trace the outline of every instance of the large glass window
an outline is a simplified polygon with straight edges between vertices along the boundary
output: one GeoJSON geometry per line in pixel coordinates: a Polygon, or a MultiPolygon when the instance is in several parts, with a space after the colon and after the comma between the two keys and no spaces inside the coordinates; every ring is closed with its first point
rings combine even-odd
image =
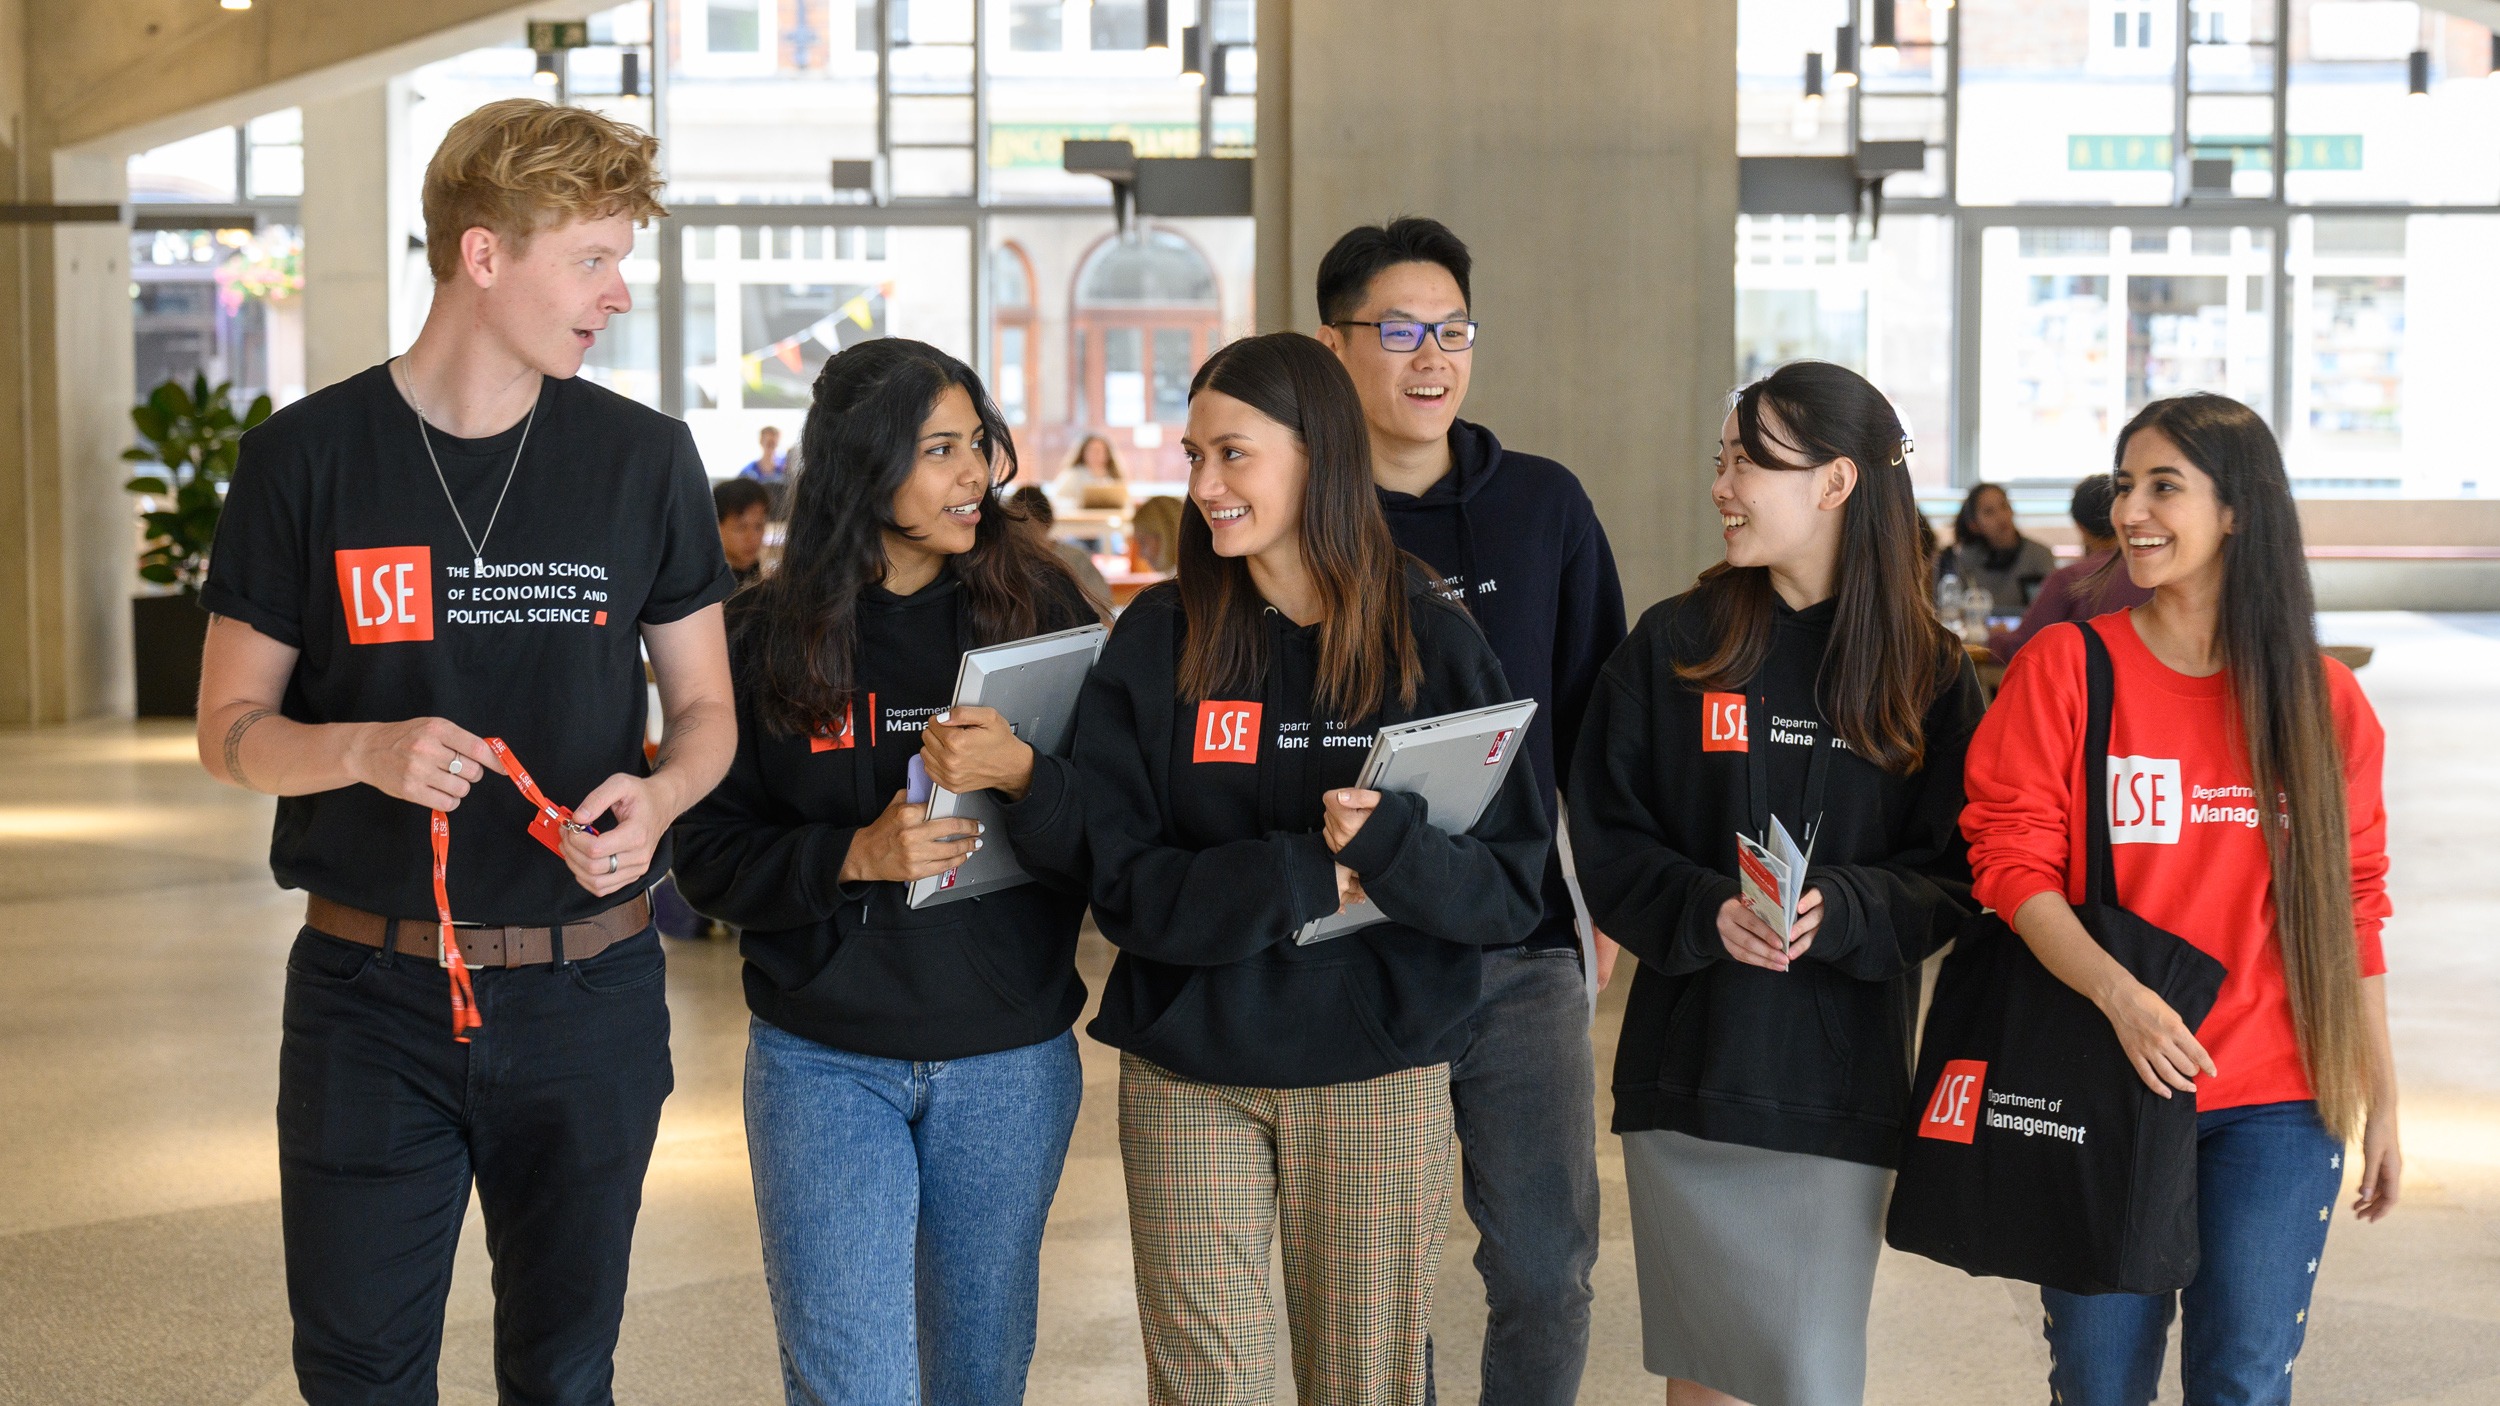
{"type": "Polygon", "coordinates": [[[2272,400],[2272,310],[2266,291],[2273,261],[2270,228],[2168,226],[2149,221],[2126,226],[1994,227],[1981,232],[1982,283],[1979,475],[1994,480],[2065,480],[2106,469],[2112,437],[2130,413],[2150,400],[2199,390],[2227,394],[2267,414],[2272,400]]]}
{"type": "Polygon", "coordinates": [[[1869,235],[1866,224],[1843,217],[1801,216],[1739,217],[1737,239],[1737,380],[1750,382],[1790,360],[1809,358],[1838,362],[1866,375],[1890,397],[1917,447],[1910,469],[1921,488],[1947,488],[1952,481],[1951,372],[1952,220],[1932,215],[1890,215],[1869,235]]]}
{"type": "MultiPolygon", "coordinates": [[[[685,227],[682,253],[687,292],[685,370],[692,389],[685,415],[705,460],[717,477],[752,457],[757,432],[768,425],[781,431],[784,445],[795,444],[816,375],[829,355],[869,338],[895,334],[926,341],[968,360],[972,357],[969,230],[948,226],[718,225],[685,227]]],[[[680,221],[702,218],[699,210],[680,208],[680,221]]]]}
{"type": "Polygon", "coordinates": [[[2345,496],[2486,497],[2500,490],[2500,468],[2494,468],[2487,417],[2489,368],[2500,364],[2500,283],[2489,275],[2491,250],[2500,247],[2500,216],[2319,216],[2295,219],[2288,253],[2292,280],[2293,400],[2285,439],[2294,486],[2305,493],[2345,496]]]}

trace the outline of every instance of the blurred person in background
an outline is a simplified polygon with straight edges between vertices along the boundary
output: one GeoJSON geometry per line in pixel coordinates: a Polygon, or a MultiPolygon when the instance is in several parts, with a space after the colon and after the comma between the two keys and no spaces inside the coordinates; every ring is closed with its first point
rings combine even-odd
{"type": "Polygon", "coordinates": [[[1023,524],[1038,535],[1068,567],[1089,599],[1101,610],[1107,613],[1112,604],[1110,587],[1087,551],[1080,545],[1055,538],[1050,533],[1057,516],[1048,493],[1039,487],[1029,485],[1015,490],[1009,500],[1010,507],[1023,513],[1023,524]]]}
{"type": "Polygon", "coordinates": [[[2047,545],[2019,534],[2008,494],[2000,484],[1981,483],[1970,490],[1956,518],[1953,544],[1939,554],[1936,580],[1948,574],[1957,575],[1964,587],[1986,589],[1992,600],[1991,615],[2014,615],[2027,608],[2057,564],[2047,545]]]}
{"type": "Polygon", "coordinates": [[[764,573],[762,557],[770,508],[770,494],[763,483],[743,476],[714,484],[712,494],[723,555],[741,589],[761,580],[764,573]]]}
{"type": "Polygon", "coordinates": [[[1168,573],[1176,569],[1182,514],[1181,500],[1176,497],[1150,497],[1135,508],[1131,526],[1130,539],[1132,566],[1137,569],[1168,573]]]}
{"type": "Polygon", "coordinates": [[[769,483],[781,483],[787,476],[787,456],[778,452],[781,434],[777,426],[762,427],[758,435],[759,453],[758,458],[744,466],[738,474],[741,478],[769,483]]]}
{"type": "Polygon", "coordinates": [[[2127,609],[2149,602],[2152,592],[2133,583],[2122,566],[2112,567],[2118,543],[2110,520],[2114,491],[2111,475],[2097,474],[2078,481],[2070,502],[2070,512],[2082,539],[2084,554],[2081,560],[2060,567],[2045,580],[2018,628],[1994,633],[1988,645],[1998,663],[2010,664],[2015,654],[2040,631],[2055,623],[2087,620],[2108,612],[2127,609]]]}
{"type": "Polygon", "coordinates": [[[1089,432],[1081,441],[1050,491],[1065,506],[1072,509],[1125,509],[1129,502],[1129,490],[1125,474],[1107,437],[1089,432]]]}

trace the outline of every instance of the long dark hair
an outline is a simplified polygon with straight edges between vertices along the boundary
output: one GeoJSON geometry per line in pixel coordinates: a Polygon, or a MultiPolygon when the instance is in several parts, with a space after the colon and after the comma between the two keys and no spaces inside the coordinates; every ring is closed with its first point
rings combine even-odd
{"type": "MultiPolygon", "coordinates": [[[[1356,389],[1343,365],[1315,339],[1286,331],[1243,339],[1218,350],[1196,373],[1189,395],[1212,391],[1233,397],[1296,433],[1310,462],[1300,521],[1301,555],[1323,605],[1314,705],[1339,722],[1351,722],[1375,710],[1393,687],[1402,705],[1412,706],[1421,675],[1403,573],[1404,559],[1385,525],[1371,475],[1369,434],[1356,389]]],[[[1244,560],[1217,556],[1203,514],[1192,499],[1181,517],[1178,585],[1189,630],[1176,679],[1181,697],[1203,699],[1256,684],[1267,669],[1264,605],[1244,560]]]]}
{"type": "MultiPolygon", "coordinates": [[[[804,430],[805,457],[792,491],[788,534],[781,569],[747,594],[734,635],[746,684],[754,689],[758,712],[775,733],[786,736],[840,728],[853,692],[857,602],[862,589],[882,581],[888,566],[883,534],[900,530],[891,501],[915,468],[922,425],[948,386],[965,389],[976,409],[995,488],[1013,481],[1019,466],[1005,420],[969,366],[935,347],[908,339],[882,338],[862,342],[828,359],[816,380],[804,430]]],[[[1029,637],[1039,626],[1039,596],[1055,580],[1074,581],[1058,557],[1022,526],[1023,514],[994,493],[983,506],[973,548],[951,560],[977,644],[1029,637]]]]}
{"type": "Polygon", "coordinates": [[[2257,412],[2226,396],[2202,393],[2155,401],[2141,409],[2119,433],[2114,462],[2123,464],[2128,443],[2139,431],[2157,430],[2214,483],[2220,502],[2232,515],[2232,529],[2222,540],[2222,582],[2215,642],[2236,707],[2237,725],[2261,814],[2273,797],[2289,825],[2261,825],[2269,854],[2278,943],[2303,1064],[2325,1126],[2347,1139],[2361,1131],[2371,1054],[2365,1033],[2352,911],[2350,849],[2344,778],[2300,525],[2278,443],[2257,412]]]}
{"type": "MultiPolygon", "coordinates": [[[[1799,360],[1745,387],[1736,398],[1735,416],[1744,452],[1756,465],[1805,472],[1846,456],[1858,465],[1857,484],[1842,508],[1842,541],[1836,581],[1836,618],[1818,680],[1818,703],[1835,732],[1865,759],[1892,775],[1908,775],[1924,764],[1923,716],[1958,668],[1958,647],[1930,606],[1916,518],[1918,513],[1906,463],[1909,442],[1888,400],[1862,376],[1834,363],[1799,360]]],[[[1771,641],[1774,593],[1767,567],[1739,568],[1723,561],[1702,572],[1692,594],[1716,643],[1707,658],[1677,667],[1678,676],[1697,689],[1736,691],[1750,683],[1766,658],[1771,641]]]]}

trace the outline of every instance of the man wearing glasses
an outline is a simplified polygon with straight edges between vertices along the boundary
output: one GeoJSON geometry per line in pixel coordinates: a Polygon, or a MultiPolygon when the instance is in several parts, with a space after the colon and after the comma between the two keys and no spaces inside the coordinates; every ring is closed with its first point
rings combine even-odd
{"type": "MultiPolygon", "coordinates": [[[[1608,542],[1579,480],[1555,461],[1506,450],[1488,429],[1456,418],[1468,390],[1477,325],[1469,309],[1470,251],[1439,221],[1410,217],[1346,232],[1318,267],[1319,339],[1337,353],[1360,391],[1370,432],[1375,483],[1395,541],[1439,571],[1488,635],[1513,689],[1540,705],[1527,745],[1551,821],[1558,811],[1556,757],[1569,757],[1600,669],[1626,633],[1621,590],[1608,542]]],[[[1597,932],[1585,957],[1558,851],[1547,861],[1544,919],[1524,944],[1485,950],[1481,1001],[1466,1050],[1450,1069],[1455,1123],[1463,1154],[1465,1205],[1482,1238],[1475,1259],[1489,1298],[1480,1400],[1488,1406],[1573,1402],[1583,1370],[1589,1332],[1590,1274],[1598,1248],[1593,1072],[1582,961],[1591,961],[1602,986],[1618,948],[1597,932]]]]}

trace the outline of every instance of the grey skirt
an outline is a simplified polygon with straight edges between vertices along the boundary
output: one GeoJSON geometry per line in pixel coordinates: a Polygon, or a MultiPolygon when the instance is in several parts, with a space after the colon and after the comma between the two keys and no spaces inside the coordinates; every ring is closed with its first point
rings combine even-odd
{"type": "Polygon", "coordinates": [[[1867,1322],[1891,1171],[1835,1159],[1706,1141],[1676,1132],[1652,1130],[1623,1134],[1647,1371],[1712,1387],[1758,1406],[1857,1406],[1864,1394],[1867,1322]]]}

